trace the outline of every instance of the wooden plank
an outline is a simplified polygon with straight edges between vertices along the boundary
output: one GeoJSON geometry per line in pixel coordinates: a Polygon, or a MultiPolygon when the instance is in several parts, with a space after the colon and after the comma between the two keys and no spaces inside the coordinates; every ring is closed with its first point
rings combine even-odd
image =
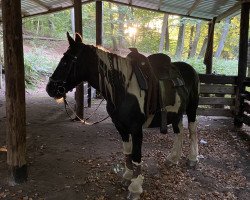
{"type": "Polygon", "coordinates": [[[24,183],[27,179],[27,173],[26,150],[26,121],[25,98],[24,66],[23,49],[22,26],[21,4],[21,0],[10,0],[6,1],[2,1],[3,32],[4,46],[5,79],[6,83],[6,121],[7,143],[7,162],[9,169],[10,177],[10,181],[16,183],[24,183]]]}
{"type": "Polygon", "coordinates": [[[244,112],[248,112],[246,113],[250,114],[250,103],[248,102],[244,102],[244,112]]]}
{"type": "Polygon", "coordinates": [[[250,126],[250,116],[243,114],[243,123],[249,126],[250,126]]]}
{"type": "Polygon", "coordinates": [[[49,6],[39,0],[30,0],[35,3],[39,6],[40,6],[48,11],[50,8],[49,6]]]}
{"type": "Polygon", "coordinates": [[[209,85],[204,84],[200,85],[200,93],[203,94],[235,94],[235,86],[219,85],[209,85]]]}
{"type": "Polygon", "coordinates": [[[193,4],[186,14],[187,15],[189,16],[197,7],[200,3],[202,1],[200,0],[195,0],[193,4]]]}
{"type": "Polygon", "coordinates": [[[218,116],[233,117],[233,113],[232,110],[227,109],[211,108],[198,108],[197,111],[197,115],[206,116],[218,116]]]}
{"type": "Polygon", "coordinates": [[[218,16],[217,15],[216,22],[219,22],[227,17],[230,17],[228,16],[232,17],[238,14],[239,9],[240,11],[241,6],[241,2],[237,2],[233,7],[231,7],[227,10],[218,16]]]}
{"type": "Polygon", "coordinates": [[[210,83],[217,84],[236,84],[237,78],[237,76],[228,76],[222,75],[206,74],[199,74],[199,78],[201,83],[207,83],[212,84],[210,83]]]}
{"type": "MultiPolygon", "coordinates": [[[[84,92],[83,83],[80,83],[76,88],[75,96],[76,104],[76,114],[82,119],[83,119],[83,115],[84,107],[83,103],[84,101],[84,92]]],[[[82,5],[81,0],[74,0],[74,5],[75,23],[75,29],[76,33],[79,33],[82,37],[82,5]]]]}
{"type": "Polygon", "coordinates": [[[200,97],[199,101],[199,105],[225,105],[234,106],[235,102],[235,99],[234,98],[230,98],[216,97],[200,97]]]}
{"type": "Polygon", "coordinates": [[[250,92],[245,91],[245,92],[239,95],[244,98],[242,99],[245,100],[243,99],[250,101],[250,92]]]}

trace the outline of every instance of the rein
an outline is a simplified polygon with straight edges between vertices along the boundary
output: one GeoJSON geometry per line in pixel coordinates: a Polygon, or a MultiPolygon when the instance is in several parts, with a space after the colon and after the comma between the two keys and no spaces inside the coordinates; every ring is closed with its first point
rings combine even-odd
{"type": "Polygon", "coordinates": [[[102,122],[109,118],[109,115],[102,119],[93,123],[88,123],[87,120],[91,119],[98,109],[103,101],[105,100],[103,98],[97,107],[89,117],[85,119],[81,119],[72,108],[67,101],[65,97],[63,97],[65,110],[69,118],[73,121],[74,121],[76,120],[72,118],[69,113],[67,109],[67,105],[68,107],[73,113],[79,121],[85,124],[90,125],[94,125],[102,122]]]}

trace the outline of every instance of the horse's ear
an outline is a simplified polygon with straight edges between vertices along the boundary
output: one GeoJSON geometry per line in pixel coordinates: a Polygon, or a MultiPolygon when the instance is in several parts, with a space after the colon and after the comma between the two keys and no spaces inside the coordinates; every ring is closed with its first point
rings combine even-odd
{"type": "Polygon", "coordinates": [[[82,36],[81,38],[80,34],[76,33],[75,38],[75,42],[78,43],[82,43],[82,36]]]}
{"type": "Polygon", "coordinates": [[[73,46],[75,43],[74,39],[72,38],[68,32],[67,31],[67,35],[68,41],[70,46],[73,46]]]}

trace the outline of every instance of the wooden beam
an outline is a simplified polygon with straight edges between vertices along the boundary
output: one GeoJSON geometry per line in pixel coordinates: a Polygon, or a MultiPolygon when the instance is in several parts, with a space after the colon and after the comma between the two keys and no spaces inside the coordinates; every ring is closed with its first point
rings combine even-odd
{"type": "Polygon", "coordinates": [[[216,97],[215,97],[200,97],[199,100],[199,105],[225,105],[234,106],[235,104],[235,99],[233,98],[216,97]]]}
{"type": "Polygon", "coordinates": [[[26,150],[26,122],[25,99],[24,67],[23,48],[22,27],[21,4],[21,0],[9,0],[7,1],[2,1],[3,32],[4,46],[4,56],[6,83],[6,114],[7,148],[7,162],[9,169],[11,182],[18,183],[24,183],[27,179],[27,173],[26,150]]]}
{"type": "Polygon", "coordinates": [[[101,1],[96,1],[96,45],[102,45],[103,29],[103,2],[101,1]]]}
{"type": "Polygon", "coordinates": [[[231,84],[235,85],[237,80],[237,76],[228,76],[222,75],[206,74],[199,74],[199,78],[201,83],[214,84],[231,84]]]}
{"type": "Polygon", "coordinates": [[[163,0],[159,0],[158,6],[158,10],[160,10],[161,9],[162,1],[163,0]]]}
{"type": "Polygon", "coordinates": [[[235,94],[235,86],[221,85],[213,85],[207,84],[209,85],[203,84],[201,85],[200,86],[200,93],[203,94],[235,94]]]}
{"type": "Polygon", "coordinates": [[[200,106],[197,110],[197,115],[206,116],[220,116],[229,117],[233,117],[233,111],[229,109],[225,109],[213,108],[200,108],[200,106]]]}
{"type": "MultiPolygon", "coordinates": [[[[75,96],[76,104],[76,114],[82,119],[83,119],[83,115],[84,107],[83,103],[84,101],[84,88],[83,83],[80,83],[76,88],[75,96]]],[[[80,34],[82,37],[82,4],[81,0],[74,0],[74,5],[75,23],[75,29],[76,33],[80,34]]]]}
{"type": "Polygon", "coordinates": [[[207,47],[204,59],[204,63],[206,66],[206,74],[211,74],[212,72],[213,53],[213,46],[214,36],[215,22],[216,18],[215,18],[209,23],[208,34],[208,38],[207,47]]]}
{"type": "Polygon", "coordinates": [[[223,13],[217,16],[216,20],[216,24],[217,23],[224,19],[225,18],[229,17],[230,16],[234,17],[233,16],[238,14],[237,11],[240,11],[241,7],[241,2],[237,2],[234,6],[230,8],[226,11],[223,13]]]}
{"type": "Polygon", "coordinates": [[[242,118],[244,110],[244,100],[245,99],[241,98],[241,94],[244,93],[245,89],[244,82],[246,77],[247,63],[248,40],[249,24],[249,13],[250,3],[246,2],[241,4],[241,10],[240,31],[239,52],[238,73],[238,81],[236,105],[236,114],[234,122],[237,127],[241,127],[243,125],[242,118]]]}
{"type": "Polygon", "coordinates": [[[189,16],[197,7],[200,3],[202,1],[200,0],[196,0],[186,14],[187,15],[189,16]]]}
{"type": "Polygon", "coordinates": [[[50,10],[50,7],[44,3],[39,0],[30,0],[39,6],[47,10],[50,10]]]}

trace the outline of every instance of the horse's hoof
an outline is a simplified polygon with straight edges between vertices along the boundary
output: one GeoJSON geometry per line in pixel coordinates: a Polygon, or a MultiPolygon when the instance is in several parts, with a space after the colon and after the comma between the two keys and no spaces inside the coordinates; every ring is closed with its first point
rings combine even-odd
{"type": "Polygon", "coordinates": [[[140,194],[139,193],[135,193],[129,192],[129,193],[127,197],[128,200],[139,200],[140,198],[140,194]]]}
{"type": "Polygon", "coordinates": [[[196,161],[188,160],[187,162],[187,166],[191,169],[195,169],[197,167],[198,161],[196,161]]]}
{"type": "Polygon", "coordinates": [[[131,180],[125,179],[123,177],[122,184],[124,187],[128,187],[131,183],[131,180]]]}

